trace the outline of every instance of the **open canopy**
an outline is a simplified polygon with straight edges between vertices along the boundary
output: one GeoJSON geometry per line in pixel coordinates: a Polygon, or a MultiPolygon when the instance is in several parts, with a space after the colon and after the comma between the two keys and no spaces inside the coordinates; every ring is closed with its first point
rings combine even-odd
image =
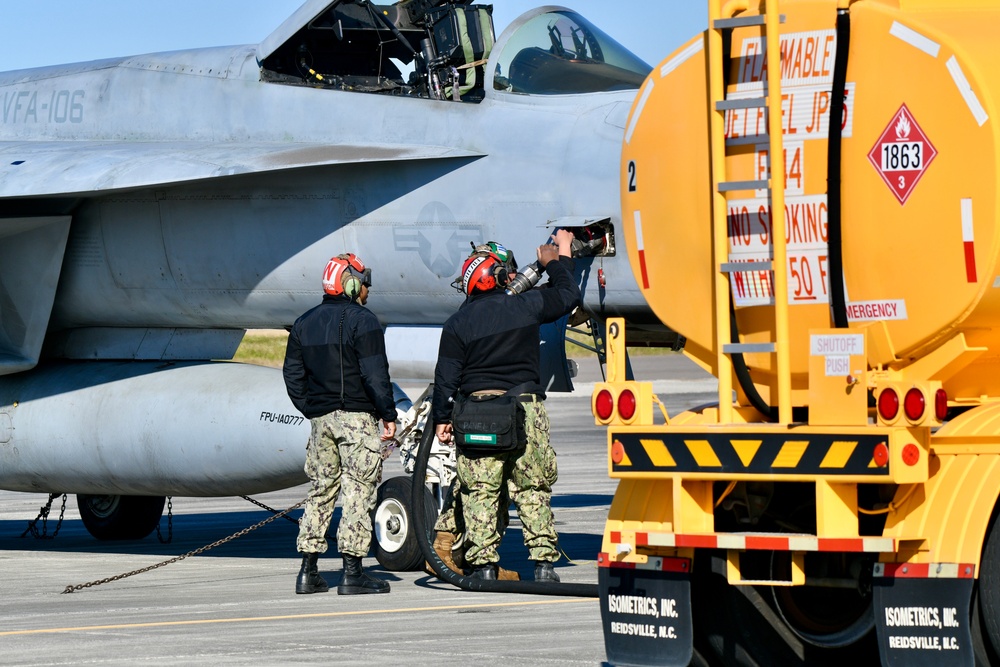
{"type": "Polygon", "coordinates": [[[532,95],[573,94],[638,89],[651,67],[576,12],[552,5],[528,11],[508,28],[495,46],[491,6],[451,0],[406,0],[393,5],[377,5],[357,0],[309,0],[256,48],[263,80],[279,83],[475,102],[484,99],[487,90],[532,95]]]}

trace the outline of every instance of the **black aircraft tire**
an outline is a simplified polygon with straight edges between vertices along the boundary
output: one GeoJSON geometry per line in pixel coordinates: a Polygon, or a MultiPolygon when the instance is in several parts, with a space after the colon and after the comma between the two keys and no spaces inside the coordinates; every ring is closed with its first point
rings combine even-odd
{"type": "MultiPolygon", "coordinates": [[[[423,569],[424,559],[416,537],[410,499],[412,482],[409,476],[396,476],[385,481],[379,488],[373,518],[373,546],[377,560],[388,571],[414,571],[423,569]]],[[[425,488],[424,508],[425,524],[432,527],[437,518],[435,509],[437,505],[429,489],[425,488]]]]}
{"type": "Polygon", "coordinates": [[[842,648],[824,648],[804,642],[781,620],[780,616],[768,601],[771,597],[767,587],[731,586],[725,578],[702,567],[692,586],[692,599],[694,603],[694,619],[707,652],[727,667],[799,667],[845,666],[862,667],[879,665],[877,640],[874,630],[856,643],[842,648]]]}
{"type": "Polygon", "coordinates": [[[162,515],[165,500],[163,496],[148,497],[141,496],[95,495],[77,494],[77,503],[84,525],[92,536],[100,540],[136,540],[145,538],[156,528],[162,515]]]}
{"type": "Polygon", "coordinates": [[[983,551],[979,576],[973,598],[971,627],[977,665],[1000,665],[1000,514],[994,512],[990,530],[983,551]]]}

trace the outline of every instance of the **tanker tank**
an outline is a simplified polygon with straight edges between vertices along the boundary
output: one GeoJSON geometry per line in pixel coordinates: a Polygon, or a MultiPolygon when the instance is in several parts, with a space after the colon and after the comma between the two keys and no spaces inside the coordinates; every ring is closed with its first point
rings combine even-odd
{"type": "MultiPolygon", "coordinates": [[[[944,0],[798,0],[781,4],[782,115],[792,402],[798,407],[808,403],[809,331],[837,326],[866,332],[870,367],[901,370],[947,346],[954,349],[927,378],[942,381],[949,397],[959,405],[1000,397],[1000,242],[997,235],[998,134],[995,130],[1000,73],[995,64],[995,34],[980,27],[999,24],[1000,3],[944,0]],[[850,6],[849,44],[838,45],[837,6],[850,6]],[[843,110],[839,138],[831,141],[830,120],[838,105],[843,110]],[[834,81],[840,53],[844,80],[834,81]]],[[[687,337],[686,351],[710,372],[718,373],[713,292],[718,263],[750,262],[751,270],[728,273],[739,343],[775,341],[773,274],[759,262],[771,259],[771,216],[766,189],[728,191],[728,256],[714,260],[712,228],[712,185],[705,35],[697,36],[663,62],[646,80],[628,123],[622,159],[623,220],[626,245],[637,281],[660,320],[687,337]]],[[[766,52],[757,27],[732,30],[725,95],[734,104],[726,113],[726,167],[729,181],[756,181],[769,178],[767,111],[748,102],[766,93],[766,52]]],[[[773,406],[777,374],[772,353],[744,354],[751,378],[764,398],[773,406]]]]}

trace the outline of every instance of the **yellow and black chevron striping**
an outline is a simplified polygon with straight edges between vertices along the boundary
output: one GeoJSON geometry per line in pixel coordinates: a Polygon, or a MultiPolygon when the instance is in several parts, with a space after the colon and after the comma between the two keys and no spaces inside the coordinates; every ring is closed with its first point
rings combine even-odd
{"type": "Polygon", "coordinates": [[[876,456],[876,448],[885,449],[889,443],[886,435],[843,435],[810,433],[801,435],[757,433],[735,434],[687,433],[634,433],[621,432],[612,434],[612,472],[651,472],[792,475],[853,476],[862,475],[866,476],[889,477],[890,471],[886,457],[876,456]]]}

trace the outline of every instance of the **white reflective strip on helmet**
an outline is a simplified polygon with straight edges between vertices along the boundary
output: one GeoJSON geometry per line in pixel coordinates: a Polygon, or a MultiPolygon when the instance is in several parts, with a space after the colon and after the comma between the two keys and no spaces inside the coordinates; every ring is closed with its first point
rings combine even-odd
{"type": "Polygon", "coordinates": [[[337,258],[331,259],[324,271],[322,283],[323,289],[328,293],[335,296],[343,292],[342,279],[342,275],[347,265],[344,261],[337,258]]]}
{"type": "Polygon", "coordinates": [[[462,282],[464,291],[468,294],[469,292],[469,281],[477,268],[489,258],[487,257],[478,257],[472,262],[463,274],[462,282]]]}

